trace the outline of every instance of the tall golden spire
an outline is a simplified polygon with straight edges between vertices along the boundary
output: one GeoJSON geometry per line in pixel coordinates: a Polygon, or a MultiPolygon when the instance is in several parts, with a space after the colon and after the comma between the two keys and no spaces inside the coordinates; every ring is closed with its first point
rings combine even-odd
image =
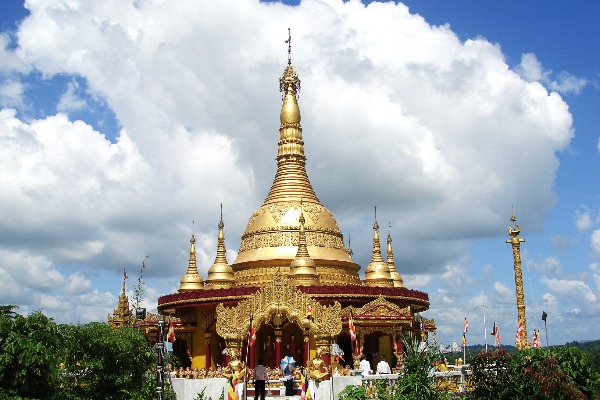
{"type": "Polygon", "coordinates": [[[191,290],[204,289],[204,284],[202,278],[199,274],[197,268],[196,261],[195,238],[193,232],[190,241],[190,245],[189,260],[188,267],[186,273],[182,278],[180,282],[179,292],[184,291],[191,290]]]}
{"type": "Polygon", "coordinates": [[[396,269],[394,259],[392,247],[391,228],[391,223],[388,228],[387,245],[387,262],[389,269],[391,278],[392,278],[394,287],[404,287],[403,280],[401,276],[396,269]]]}
{"type": "Polygon", "coordinates": [[[525,239],[519,238],[520,230],[519,224],[516,224],[516,218],[513,207],[512,215],[510,220],[514,223],[515,229],[511,226],[508,227],[508,232],[512,239],[506,240],[506,242],[512,245],[514,264],[515,277],[516,297],[518,316],[518,332],[520,332],[516,342],[517,347],[519,350],[529,348],[529,344],[527,335],[526,318],[524,294],[522,276],[522,271],[520,251],[520,243],[525,241],[525,239]]]}
{"type": "Polygon", "coordinates": [[[226,254],[224,232],[223,230],[224,226],[222,215],[222,203],[221,206],[221,217],[218,226],[219,229],[218,238],[217,254],[213,265],[209,269],[206,281],[206,287],[211,289],[214,288],[228,288],[234,286],[235,282],[233,270],[227,261],[226,254]]]}
{"type": "Polygon", "coordinates": [[[300,124],[301,117],[296,95],[300,89],[300,80],[291,63],[291,33],[288,27],[288,63],[283,74],[279,79],[280,90],[283,94],[283,102],[280,114],[280,123],[277,162],[277,171],[270,191],[264,204],[293,199],[297,201],[302,198],[306,201],[320,203],[309,181],[305,167],[306,158],[304,152],[304,143],[302,137],[302,128],[300,124]]]}
{"type": "Polygon", "coordinates": [[[261,286],[272,281],[274,275],[279,271],[286,273],[300,246],[298,220],[302,211],[305,218],[304,230],[307,250],[315,263],[320,284],[324,285],[338,283],[357,285],[362,284],[358,274],[360,266],[354,263],[346,251],[343,236],[333,215],[321,204],[310,183],[305,166],[306,162],[300,113],[297,94],[300,89],[300,80],[292,65],[291,54],[291,34],[288,28],[287,49],[287,64],[283,73],[279,80],[279,89],[283,92],[276,162],[277,168],[271,189],[260,208],[253,213],[242,236],[238,255],[232,266],[238,286],[261,286]]]}
{"type": "Polygon", "coordinates": [[[109,314],[107,319],[110,326],[114,328],[126,327],[133,326],[134,321],[135,319],[129,305],[128,297],[126,296],[125,285],[125,279],[127,279],[127,276],[124,271],[124,277],[120,294],[117,307],[113,310],[113,314],[112,316],[109,314]]]}
{"type": "Polygon", "coordinates": [[[319,284],[319,278],[317,272],[316,265],[313,259],[311,258],[306,245],[305,225],[305,219],[302,210],[302,202],[301,200],[299,221],[300,225],[299,232],[298,250],[294,259],[290,265],[290,271],[289,275],[291,283],[296,286],[301,285],[310,286],[319,284]]]}
{"type": "Polygon", "coordinates": [[[375,208],[375,221],[373,225],[374,234],[373,239],[373,243],[372,258],[365,271],[365,284],[368,286],[389,287],[393,287],[394,283],[391,277],[389,268],[383,260],[381,252],[379,235],[378,231],[379,227],[376,215],[376,206],[375,208]]]}

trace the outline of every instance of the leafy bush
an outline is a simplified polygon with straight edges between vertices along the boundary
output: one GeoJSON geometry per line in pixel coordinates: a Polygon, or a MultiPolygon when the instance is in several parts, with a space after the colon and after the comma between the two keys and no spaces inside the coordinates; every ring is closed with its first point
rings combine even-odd
{"type": "Polygon", "coordinates": [[[470,396],[475,399],[585,399],[592,398],[599,393],[598,379],[590,370],[586,355],[578,349],[569,347],[557,347],[548,349],[532,349],[521,351],[515,355],[511,355],[502,349],[498,349],[493,352],[481,352],[473,359],[471,364],[473,371],[472,381],[475,389],[470,396]]]}

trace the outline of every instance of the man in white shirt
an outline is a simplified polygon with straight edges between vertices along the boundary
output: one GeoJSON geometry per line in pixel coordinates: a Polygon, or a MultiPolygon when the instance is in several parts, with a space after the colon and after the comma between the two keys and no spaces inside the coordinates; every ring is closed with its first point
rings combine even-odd
{"type": "Polygon", "coordinates": [[[381,355],[381,361],[378,363],[377,368],[377,373],[380,374],[390,374],[391,372],[390,366],[389,365],[385,360],[385,359],[384,355],[381,355]]]}
{"type": "Polygon", "coordinates": [[[254,374],[255,392],[254,399],[257,400],[260,392],[260,400],[265,400],[265,384],[268,379],[266,367],[261,364],[263,363],[261,358],[258,358],[258,364],[254,369],[254,374]]]}
{"type": "Polygon", "coordinates": [[[363,353],[361,356],[361,360],[359,366],[359,370],[363,371],[362,372],[362,375],[365,376],[369,375],[372,372],[371,367],[369,361],[366,360],[366,357],[363,353]]]}

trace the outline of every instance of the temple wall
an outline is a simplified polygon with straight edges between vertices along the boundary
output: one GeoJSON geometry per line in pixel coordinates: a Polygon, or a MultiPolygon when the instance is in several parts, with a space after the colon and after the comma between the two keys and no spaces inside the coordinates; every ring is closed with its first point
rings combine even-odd
{"type": "Polygon", "coordinates": [[[227,398],[227,379],[223,378],[203,379],[172,378],[173,389],[175,390],[177,400],[195,400],[200,392],[204,390],[204,398],[210,398],[214,400],[218,400],[222,394],[227,398]]]}

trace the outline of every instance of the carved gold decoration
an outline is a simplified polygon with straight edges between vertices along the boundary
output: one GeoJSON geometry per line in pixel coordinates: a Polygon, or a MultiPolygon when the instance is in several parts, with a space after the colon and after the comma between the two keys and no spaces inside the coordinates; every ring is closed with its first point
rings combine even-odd
{"type": "Polygon", "coordinates": [[[362,316],[369,317],[377,317],[376,319],[381,322],[388,324],[402,324],[411,325],[413,320],[404,319],[400,319],[397,317],[412,317],[410,306],[400,307],[384,298],[380,296],[374,300],[359,308],[355,308],[351,306],[345,307],[341,312],[343,317],[348,318],[351,310],[355,319],[355,325],[360,325],[361,323],[360,319],[362,316]]]}
{"type": "Polygon", "coordinates": [[[320,347],[317,351],[316,357],[309,361],[308,366],[307,366],[309,378],[316,382],[320,382],[326,378],[329,374],[329,368],[321,358],[321,354],[324,354],[320,347]]]}
{"type": "Polygon", "coordinates": [[[525,242],[525,239],[519,238],[520,230],[520,226],[516,222],[516,217],[513,210],[513,213],[510,220],[514,223],[516,230],[509,226],[508,232],[511,237],[511,239],[505,241],[512,245],[512,249],[514,261],[515,282],[516,292],[516,297],[518,316],[518,323],[522,323],[523,329],[520,339],[516,344],[519,350],[529,348],[529,344],[526,323],[526,316],[522,275],[522,270],[520,252],[520,243],[525,242]]]}
{"type": "Polygon", "coordinates": [[[282,326],[285,321],[294,322],[303,329],[308,330],[315,335],[320,335],[331,337],[338,334],[343,329],[340,315],[341,307],[339,301],[331,305],[323,305],[288,283],[287,277],[280,273],[276,273],[271,284],[265,286],[251,297],[239,303],[233,307],[227,307],[220,304],[216,307],[217,318],[216,331],[222,338],[241,341],[247,333],[250,315],[253,314],[253,325],[257,327],[270,321],[277,327],[282,326]],[[312,308],[312,315],[315,321],[309,321],[306,314],[309,304],[312,308]]]}

